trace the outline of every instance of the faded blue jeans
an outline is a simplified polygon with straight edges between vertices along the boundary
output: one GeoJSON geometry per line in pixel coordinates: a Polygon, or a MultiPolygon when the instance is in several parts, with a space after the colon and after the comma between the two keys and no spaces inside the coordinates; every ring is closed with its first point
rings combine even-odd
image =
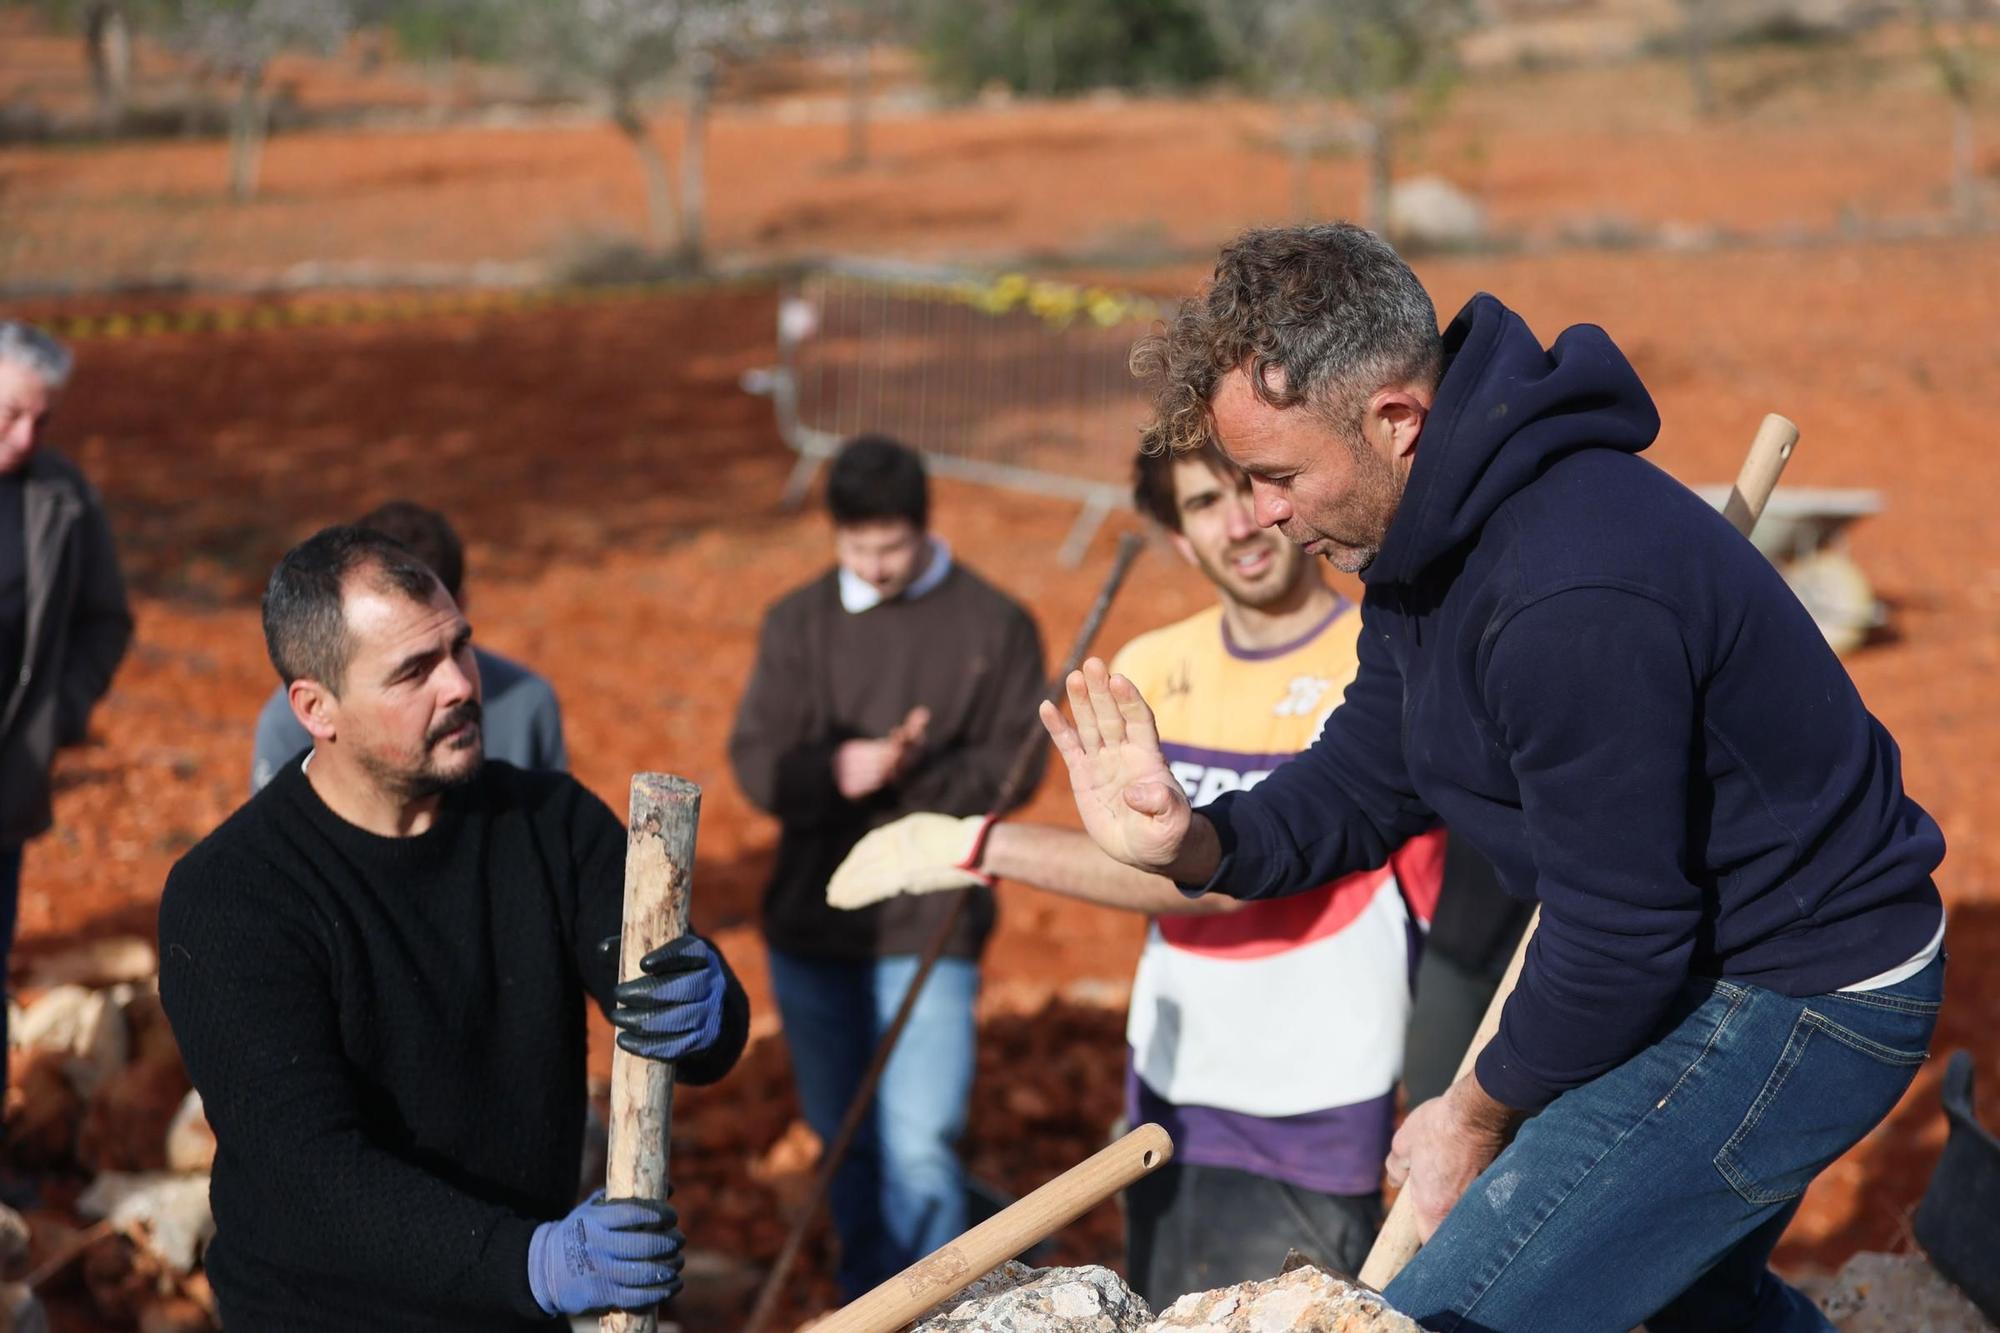
{"type": "MultiPolygon", "coordinates": [[[[935,966],[880,1081],[876,1098],[832,1184],[830,1205],[841,1248],[838,1276],[844,1299],[851,1300],[958,1236],[966,1226],[965,1180],[956,1149],[965,1127],[976,1056],[975,1001],[978,987],[978,965],[970,959],[943,958],[935,966]]],[[[806,1121],[823,1142],[830,1144],[870,1062],[877,1040],[890,1023],[917,969],[915,956],[895,956],[869,962],[806,958],[771,949],[771,978],[806,1121]]]]}
{"type": "Polygon", "coordinates": [[[1915,976],[1881,991],[1796,998],[1724,980],[1689,984],[1654,1043],[1602,1077],[1564,1094],[1522,1127],[1515,1140],[1472,1185],[1429,1243],[1384,1292],[1390,1302],[1428,1329],[1464,1333],[1624,1333],[1643,1322],[1651,1333],[1814,1333],[1832,1328],[1809,1302],[1768,1271],[1767,1259],[1810,1181],[1890,1113],[1925,1058],[1942,993],[1943,957],[1915,976]]]}

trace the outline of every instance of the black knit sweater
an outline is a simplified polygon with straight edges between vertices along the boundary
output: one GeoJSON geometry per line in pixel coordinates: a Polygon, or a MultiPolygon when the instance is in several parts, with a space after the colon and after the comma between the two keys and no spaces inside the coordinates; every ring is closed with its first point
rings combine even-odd
{"type": "MultiPolygon", "coordinates": [[[[341,820],[293,765],[176,864],[161,898],[161,997],[218,1141],[211,1191],[217,1229],[206,1263],[231,1333],[268,1329],[489,1330],[548,1327],[529,1289],[526,1252],[536,1224],[563,1215],[574,1201],[585,1117],[585,990],[608,1007],[617,959],[597,945],[620,930],[625,840],[622,822],[572,778],[489,762],[475,782],[447,794],[434,827],[416,838],[380,838],[341,820]]],[[[732,1067],[747,1037],[747,1002],[732,975],[721,1043],[677,1068],[684,1082],[711,1083],[732,1067]]]]}

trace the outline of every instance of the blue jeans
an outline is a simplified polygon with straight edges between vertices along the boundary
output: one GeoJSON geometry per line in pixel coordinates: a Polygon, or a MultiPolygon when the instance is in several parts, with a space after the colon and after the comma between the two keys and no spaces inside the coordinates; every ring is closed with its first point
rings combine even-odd
{"type": "MultiPolygon", "coordinates": [[[[831,1211],[840,1242],[839,1282],[845,1299],[853,1299],[959,1235],[966,1228],[965,1184],[956,1148],[964,1130],[975,1065],[974,1001],[978,987],[977,963],[947,957],[937,963],[886,1067],[872,1106],[831,1185],[831,1211]]],[[[814,1132],[830,1144],[869,1064],[878,1039],[892,1019],[917,969],[914,955],[861,962],[807,958],[771,950],[771,975],[804,1115],[814,1132]]]]}
{"type": "Polygon", "coordinates": [[[1767,1259],[1811,1180],[1889,1114],[1925,1059],[1943,989],[1942,957],[1911,979],[1876,992],[1795,998],[1725,980],[1690,984],[1653,1043],[1625,1063],[1550,1103],[1471,1186],[1428,1244],[1383,1294],[1427,1329],[1475,1333],[1624,1333],[1643,1322],[1651,1333],[1786,1333],[1832,1329],[1811,1304],[1768,1271],[1767,1259]]]}

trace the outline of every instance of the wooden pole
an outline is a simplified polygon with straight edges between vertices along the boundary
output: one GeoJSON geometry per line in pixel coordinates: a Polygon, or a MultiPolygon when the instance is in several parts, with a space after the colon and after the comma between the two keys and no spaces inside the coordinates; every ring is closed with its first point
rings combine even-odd
{"type": "MultiPolygon", "coordinates": [[[[1763,418],[1722,512],[1745,538],[1750,536],[1800,438],[1797,426],[1786,418],[1774,413],[1763,418]]],[[[1361,1282],[1380,1291],[1408,1264],[1421,1246],[1413,1203],[1406,1190],[1398,1194],[1359,1274],[1361,1282]]],[[[1539,919],[1539,907],[1531,917],[1507,969],[1459,1065],[1454,1082],[1470,1073],[1480,1053],[1497,1032],[1506,1002],[1519,981],[1539,919]]]]}
{"type": "Polygon", "coordinates": [[[1150,1122],[1139,1127],[813,1326],[814,1333],[895,1333],[921,1314],[960,1292],[982,1276],[1040,1242],[1099,1203],[1172,1159],[1174,1144],[1164,1128],[1150,1122]]]}
{"type": "MultiPolygon", "coordinates": [[[[701,791],[699,787],[671,774],[636,773],[631,782],[619,973],[621,982],[641,975],[640,962],[646,954],[686,933],[701,791]]],[[[619,1047],[613,1053],[606,1197],[666,1201],[674,1065],[637,1056],[619,1047]]],[[[656,1333],[657,1313],[612,1311],[600,1317],[601,1333],[656,1333]]]]}

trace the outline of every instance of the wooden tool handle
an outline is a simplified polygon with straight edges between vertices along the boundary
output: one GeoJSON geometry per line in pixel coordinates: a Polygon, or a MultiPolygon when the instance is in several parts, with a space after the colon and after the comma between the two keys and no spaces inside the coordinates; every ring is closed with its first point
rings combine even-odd
{"type": "Polygon", "coordinates": [[[1161,1126],[1148,1122],[813,1326],[815,1333],[892,1333],[1070,1222],[1106,1198],[1161,1166],[1173,1156],[1173,1141],[1161,1126]]]}
{"type": "MultiPolygon", "coordinates": [[[[646,954],[686,933],[701,791],[697,785],[666,773],[639,773],[631,781],[619,972],[621,982],[641,975],[640,963],[646,954]]],[[[674,1066],[631,1054],[620,1047],[613,1054],[606,1193],[609,1198],[638,1198],[666,1202],[674,1066]]],[[[655,1333],[656,1313],[612,1311],[600,1317],[601,1333],[655,1333]]]]}
{"type": "MultiPolygon", "coordinates": [[[[1722,512],[1744,537],[1749,537],[1799,439],[1798,427],[1788,419],[1775,413],[1764,416],[1722,512]]],[[[1361,1282],[1380,1290],[1400,1272],[1421,1248],[1413,1204],[1406,1190],[1397,1197],[1359,1274],[1361,1282]]],[[[1454,1081],[1468,1075],[1481,1052],[1497,1032],[1505,1004],[1518,982],[1539,918],[1539,909],[1533,914],[1506,971],[1460,1063],[1454,1081]]]]}

